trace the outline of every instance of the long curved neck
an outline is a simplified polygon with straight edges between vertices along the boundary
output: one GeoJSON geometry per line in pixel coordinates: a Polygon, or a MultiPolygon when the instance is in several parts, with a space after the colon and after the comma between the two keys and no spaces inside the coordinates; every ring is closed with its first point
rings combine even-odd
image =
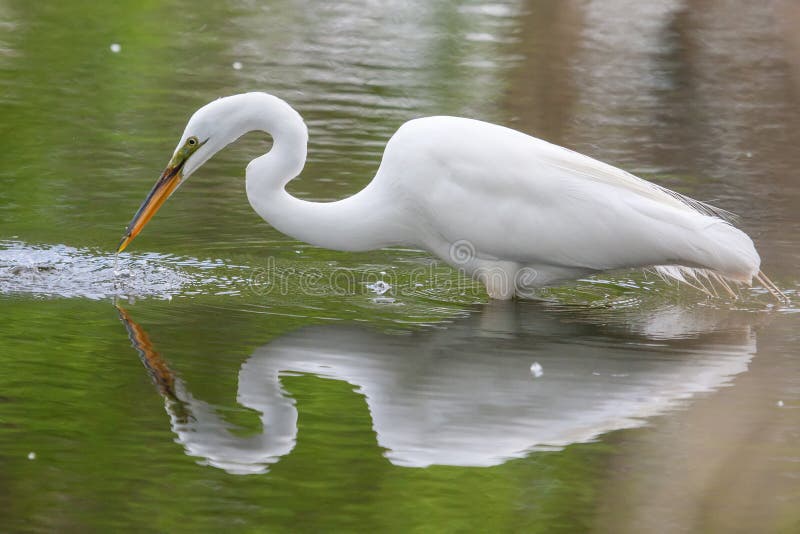
{"type": "Polygon", "coordinates": [[[278,230],[297,239],[314,245],[332,249],[350,251],[369,250],[405,242],[401,225],[396,224],[394,204],[371,183],[362,191],[348,198],[333,202],[309,202],[294,197],[285,190],[286,184],[300,174],[306,160],[308,133],[301,116],[284,101],[270,95],[261,94],[257,106],[249,106],[247,119],[242,122],[249,131],[258,130],[266,132],[273,137],[273,148],[266,154],[251,161],[246,171],[246,188],[249,202],[257,213],[278,230]]]}

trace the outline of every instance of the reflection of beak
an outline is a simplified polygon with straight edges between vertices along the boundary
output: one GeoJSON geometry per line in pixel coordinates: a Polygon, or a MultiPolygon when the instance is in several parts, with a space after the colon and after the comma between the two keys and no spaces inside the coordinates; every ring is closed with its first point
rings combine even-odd
{"type": "Polygon", "coordinates": [[[182,180],[182,169],[185,159],[177,164],[171,163],[163,172],[140,207],[127,227],[126,232],[119,244],[117,252],[123,251],[132,240],[139,234],[142,229],[174,191],[182,180]]]}
{"type": "Polygon", "coordinates": [[[159,354],[154,348],[152,343],[147,334],[136,322],[134,322],[126,310],[115,304],[118,314],[126,329],[132,345],[137,351],[141,360],[148,372],[151,378],[162,394],[174,400],[178,400],[174,389],[175,377],[173,373],[159,354]]]}

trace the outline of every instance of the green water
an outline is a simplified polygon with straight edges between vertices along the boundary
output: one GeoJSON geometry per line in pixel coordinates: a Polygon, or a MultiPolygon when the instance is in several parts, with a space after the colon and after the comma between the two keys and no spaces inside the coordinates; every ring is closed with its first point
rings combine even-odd
{"type": "Polygon", "coordinates": [[[290,190],[303,198],[328,201],[354,193],[371,180],[388,137],[408,118],[452,113],[498,122],[573,148],[739,214],[773,280],[797,301],[800,206],[800,41],[795,37],[800,11],[791,1],[749,5],[609,2],[214,2],[31,2],[0,0],[0,496],[0,532],[220,531],[796,532],[800,527],[800,375],[797,306],[776,307],[762,289],[744,290],[740,300],[711,299],[635,272],[592,278],[541,294],[547,302],[489,303],[484,291],[419,250],[394,249],[356,254],[314,248],[277,233],[250,209],[244,191],[244,166],[269,146],[264,137],[250,135],[209,162],[165,206],[115,265],[113,250],[135,210],[170,156],[190,113],[218,96],[253,90],[271,91],[295,105],[310,126],[309,162],[290,190]]]}

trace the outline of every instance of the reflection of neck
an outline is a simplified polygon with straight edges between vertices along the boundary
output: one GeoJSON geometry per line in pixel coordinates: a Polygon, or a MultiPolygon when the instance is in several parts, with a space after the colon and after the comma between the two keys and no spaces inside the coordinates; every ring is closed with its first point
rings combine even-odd
{"type": "Polygon", "coordinates": [[[181,379],[177,378],[154,347],[148,335],[130,316],[123,308],[116,306],[120,319],[125,326],[132,344],[151,378],[164,398],[172,429],[177,435],[189,455],[206,458],[210,464],[236,474],[265,473],[267,464],[273,463],[293,449],[295,441],[297,416],[293,400],[289,398],[281,388],[277,375],[262,361],[251,359],[242,366],[239,378],[239,394],[236,399],[242,405],[254,408],[261,414],[262,431],[259,435],[244,438],[231,435],[232,426],[218,416],[214,407],[193,397],[181,379]]]}
{"type": "Polygon", "coordinates": [[[243,131],[232,134],[237,137],[249,131],[257,130],[269,133],[273,139],[273,147],[268,153],[251,161],[247,169],[247,195],[253,209],[276,229],[301,241],[336,250],[368,250],[405,242],[405,230],[396,222],[395,207],[397,199],[387,198],[371,184],[360,192],[348,198],[333,202],[309,202],[290,195],[285,189],[286,184],[300,174],[306,159],[307,131],[301,116],[284,101],[270,95],[258,94],[255,107],[248,100],[248,115],[240,120],[235,117],[243,131]]]}
{"type": "Polygon", "coordinates": [[[176,379],[176,393],[192,414],[189,420],[182,419],[174,409],[174,404],[167,399],[166,407],[170,416],[171,426],[189,455],[205,458],[209,464],[235,474],[254,474],[266,472],[268,465],[276,462],[294,448],[297,430],[297,413],[293,401],[281,387],[277,373],[272,370],[265,361],[251,360],[243,365],[239,374],[239,385],[237,401],[240,405],[254,409],[260,413],[261,432],[251,436],[238,436],[231,433],[236,427],[220,418],[214,406],[193,397],[180,379],[176,379]]]}

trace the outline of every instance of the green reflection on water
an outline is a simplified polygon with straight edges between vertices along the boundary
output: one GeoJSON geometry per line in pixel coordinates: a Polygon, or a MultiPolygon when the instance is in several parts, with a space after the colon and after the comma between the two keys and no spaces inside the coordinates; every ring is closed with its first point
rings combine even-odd
{"type": "MultiPolygon", "coordinates": [[[[1,379],[3,423],[0,433],[0,458],[4,472],[5,529],[47,529],[206,530],[237,526],[277,530],[358,529],[531,530],[540,520],[563,522],[573,529],[582,522],[571,515],[574,505],[590,506],[595,493],[590,477],[605,455],[603,447],[578,446],[485,469],[434,467],[424,470],[393,466],[382,456],[363,397],[346,383],[307,376],[286,377],[282,382],[300,407],[297,447],[264,477],[231,475],[184,455],[168,428],[159,397],[136,358],[112,307],[107,303],[61,300],[37,302],[9,301],[0,318],[14,336],[4,336],[4,372],[1,379]],[[24,460],[29,451],[36,451],[36,460],[24,460]]],[[[274,316],[267,322],[247,314],[231,314],[222,325],[215,310],[187,305],[180,312],[165,304],[138,310],[151,325],[149,336],[178,372],[192,387],[193,395],[217,406],[222,417],[245,435],[259,429],[252,412],[237,405],[230,393],[236,390],[236,372],[257,338],[260,342],[298,326],[294,320],[274,316]]]]}

